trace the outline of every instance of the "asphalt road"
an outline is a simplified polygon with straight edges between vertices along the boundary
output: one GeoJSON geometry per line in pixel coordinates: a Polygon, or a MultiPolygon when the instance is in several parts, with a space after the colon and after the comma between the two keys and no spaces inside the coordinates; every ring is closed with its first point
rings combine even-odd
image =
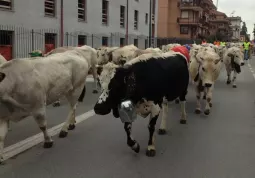
{"type": "MultiPolygon", "coordinates": [[[[148,140],[148,131],[147,127],[148,119],[139,119],[134,123],[133,130],[133,135],[142,148],[139,154],[134,153],[126,146],[126,136],[124,130],[123,125],[119,119],[114,118],[110,115],[104,116],[94,116],[87,120],[77,125],[76,129],[69,134],[67,138],[61,139],[54,136],[54,147],[50,149],[43,149],[42,144],[36,146],[12,159],[7,160],[6,164],[0,167],[0,178],[7,178],[117,178],[227,178],[255,178],[255,112],[254,108],[255,104],[255,79],[252,74],[251,68],[255,66],[255,58],[249,67],[246,64],[242,69],[242,73],[238,76],[236,89],[226,85],[226,74],[224,70],[221,74],[219,79],[216,83],[213,95],[213,108],[210,116],[198,115],[194,114],[195,106],[195,93],[193,87],[190,87],[187,100],[188,125],[179,125],[180,111],[180,105],[172,104],[173,109],[169,116],[168,129],[168,134],[163,136],[156,135],[156,146],[157,152],[155,157],[151,158],[146,157],[145,152],[148,140]]],[[[19,125],[14,126],[7,139],[12,139],[16,141],[16,137],[22,138],[38,132],[36,124],[25,121],[19,125]],[[20,128],[16,131],[15,127],[20,128]]],[[[50,126],[64,121],[67,111],[65,106],[57,109],[49,108],[49,118],[50,126]]],[[[85,112],[93,107],[96,97],[88,91],[86,96],[87,100],[83,105],[79,106],[78,112],[85,112]]],[[[9,144],[13,141],[8,140],[9,144]]]]}

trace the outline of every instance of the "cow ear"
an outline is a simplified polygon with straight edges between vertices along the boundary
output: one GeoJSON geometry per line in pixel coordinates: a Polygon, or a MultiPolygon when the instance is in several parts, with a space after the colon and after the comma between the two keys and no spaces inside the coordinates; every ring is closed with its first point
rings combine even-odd
{"type": "Polygon", "coordinates": [[[0,81],[1,83],[4,79],[6,75],[4,73],[0,72],[0,81]]]}

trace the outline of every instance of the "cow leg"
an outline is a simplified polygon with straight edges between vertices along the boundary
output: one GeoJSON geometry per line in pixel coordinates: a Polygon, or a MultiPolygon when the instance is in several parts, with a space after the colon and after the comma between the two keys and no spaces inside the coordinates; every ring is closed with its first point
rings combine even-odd
{"type": "Polygon", "coordinates": [[[180,97],[180,101],[181,105],[180,103],[181,107],[181,118],[180,123],[182,124],[186,124],[187,120],[186,119],[187,114],[186,113],[186,106],[185,108],[186,101],[186,97],[187,91],[184,92],[186,93],[183,93],[180,97]]]}
{"type": "Polygon", "coordinates": [[[178,97],[176,100],[175,98],[175,103],[178,104],[179,104],[180,101],[178,97]]]}
{"type": "Polygon", "coordinates": [[[236,81],[237,73],[234,69],[234,72],[232,80],[232,86],[233,88],[237,88],[236,81]]]}
{"type": "Polygon", "coordinates": [[[47,127],[46,114],[46,110],[47,109],[43,108],[39,110],[33,114],[33,116],[39,127],[43,133],[45,142],[44,143],[44,148],[51,148],[53,145],[53,141],[51,137],[48,132],[47,127]]]}
{"type": "Polygon", "coordinates": [[[58,100],[57,101],[53,103],[53,107],[59,107],[60,105],[60,99],[58,100]]]}
{"type": "Polygon", "coordinates": [[[162,107],[162,118],[159,130],[158,129],[158,134],[161,135],[167,134],[166,133],[166,121],[169,111],[168,101],[164,98],[163,100],[162,107]]]}
{"type": "Polygon", "coordinates": [[[151,110],[150,120],[149,123],[148,127],[149,133],[149,138],[148,145],[147,149],[146,154],[148,157],[154,157],[156,153],[155,144],[155,138],[154,134],[155,130],[155,126],[160,112],[160,108],[158,104],[157,105],[153,104],[151,110]]]}
{"type": "Polygon", "coordinates": [[[70,92],[69,93],[66,97],[70,105],[70,110],[67,119],[64,124],[59,134],[59,137],[62,138],[66,137],[68,134],[68,129],[71,130],[73,130],[75,127],[75,114],[76,108],[78,103],[79,93],[81,93],[83,89],[85,84],[83,85],[82,85],[78,88],[77,89],[70,92]]]}
{"type": "Polygon", "coordinates": [[[230,80],[231,74],[231,70],[229,69],[227,69],[227,82],[225,83],[230,84],[231,82],[231,78],[230,80]]]}
{"type": "Polygon", "coordinates": [[[97,69],[96,68],[92,68],[92,73],[94,80],[94,87],[95,87],[93,91],[93,93],[96,93],[94,94],[98,93],[98,81],[99,81],[97,73],[97,69]]]}
{"type": "Polygon", "coordinates": [[[207,90],[206,103],[205,109],[204,112],[205,115],[209,115],[210,114],[211,104],[212,106],[211,102],[212,98],[212,93],[213,85],[212,87],[205,89],[207,90]]]}
{"type": "Polygon", "coordinates": [[[4,163],[3,162],[3,154],[4,144],[5,138],[7,134],[8,130],[8,122],[9,121],[0,119],[0,164],[4,163]]]}
{"type": "Polygon", "coordinates": [[[201,112],[201,105],[200,101],[201,97],[201,93],[197,85],[196,88],[196,100],[197,98],[196,103],[196,107],[195,112],[196,114],[200,114],[201,112]]]}
{"type": "Polygon", "coordinates": [[[133,139],[131,135],[132,127],[132,123],[128,122],[125,122],[124,124],[124,128],[127,135],[127,144],[131,149],[137,153],[139,153],[140,149],[140,145],[138,144],[136,140],[133,139]]]}

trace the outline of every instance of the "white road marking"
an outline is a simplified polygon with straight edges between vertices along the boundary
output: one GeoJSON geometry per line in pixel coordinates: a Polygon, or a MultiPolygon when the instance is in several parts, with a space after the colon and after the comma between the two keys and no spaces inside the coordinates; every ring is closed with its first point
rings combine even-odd
{"type": "MultiPolygon", "coordinates": [[[[40,134],[37,134],[28,138],[17,143],[7,147],[4,149],[3,154],[4,160],[6,160],[36,145],[44,141],[44,138],[42,133],[38,133],[40,134]]],[[[95,115],[94,110],[91,110],[87,112],[80,115],[76,117],[76,124],[80,123],[90,118],[95,115]]],[[[50,135],[53,136],[57,135],[60,131],[64,123],[64,122],[49,129],[48,130],[50,135]]]]}
{"type": "Polygon", "coordinates": [[[255,76],[254,71],[251,65],[248,63],[247,65],[249,68],[255,80],[255,76]]]}
{"type": "Polygon", "coordinates": [[[86,80],[86,82],[94,82],[94,81],[93,77],[87,77],[86,80]]]}

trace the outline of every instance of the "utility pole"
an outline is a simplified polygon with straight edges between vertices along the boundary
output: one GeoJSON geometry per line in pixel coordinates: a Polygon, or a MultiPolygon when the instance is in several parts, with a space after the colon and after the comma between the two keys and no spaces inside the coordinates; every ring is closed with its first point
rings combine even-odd
{"type": "Polygon", "coordinates": [[[63,0],[61,0],[60,4],[61,8],[60,12],[61,10],[60,14],[61,12],[60,17],[60,42],[61,48],[63,46],[64,38],[63,22],[64,21],[63,18],[63,0]]]}
{"type": "Polygon", "coordinates": [[[149,49],[151,46],[151,38],[152,24],[152,0],[150,0],[149,9],[149,49]]]}
{"type": "Polygon", "coordinates": [[[125,36],[126,40],[126,45],[128,45],[129,39],[128,41],[129,34],[128,36],[128,32],[129,18],[128,19],[129,12],[128,14],[129,10],[129,0],[126,0],[126,36],[125,34],[126,38],[125,36]]]}

